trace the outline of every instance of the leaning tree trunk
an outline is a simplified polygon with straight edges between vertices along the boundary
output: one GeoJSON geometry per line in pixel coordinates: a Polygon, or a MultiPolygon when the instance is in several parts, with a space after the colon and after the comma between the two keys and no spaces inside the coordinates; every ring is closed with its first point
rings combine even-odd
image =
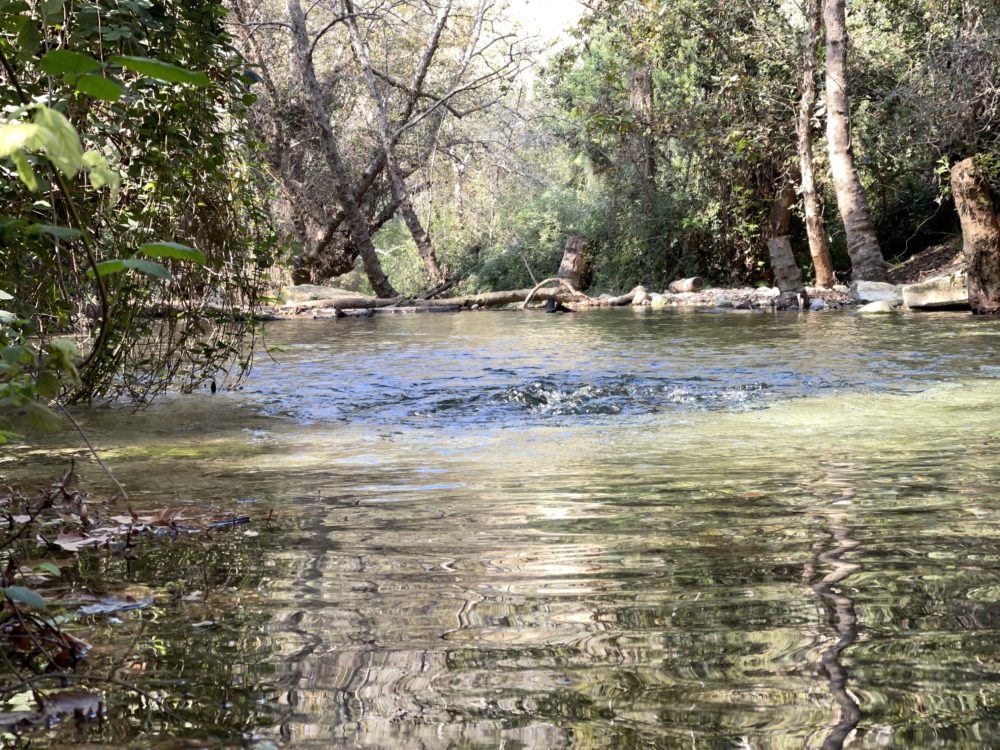
{"type": "Polygon", "coordinates": [[[816,57],[821,31],[821,0],[806,0],[807,31],[804,38],[802,64],[801,98],[799,108],[797,126],[801,181],[800,185],[804,203],[808,241],[816,278],[816,286],[828,288],[834,286],[835,280],[819,197],[816,191],[813,156],[813,143],[812,120],[815,110],[816,93],[815,78],[816,57]]]}
{"type": "Polygon", "coordinates": [[[969,303],[974,314],[1000,314],[1000,222],[992,198],[988,181],[974,159],[970,158],[957,164],[952,170],[951,180],[952,190],[961,221],[964,243],[963,250],[966,262],[969,303]]]}
{"type": "Polygon", "coordinates": [[[881,253],[876,234],[871,210],[856,168],[851,137],[850,107],[848,94],[847,61],[848,36],[846,26],[846,0],[824,0],[824,21],[826,29],[826,55],[827,133],[833,183],[845,229],[848,250],[855,280],[886,281],[888,276],[888,267],[881,253]]]}
{"type": "Polygon", "coordinates": [[[305,93],[314,123],[319,131],[326,159],[351,236],[361,256],[364,268],[375,292],[380,297],[394,297],[398,294],[392,286],[380,265],[367,224],[351,186],[348,170],[340,154],[329,116],[322,104],[322,93],[315,74],[305,17],[299,0],[287,0],[293,34],[294,52],[299,66],[305,93]]]}
{"type": "Polygon", "coordinates": [[[772,207],[769,219],[767,244],[772,268],[775,278],[775,283],[780,293],[779,304],[786,306],[797,305],[799,296],[805,293],[801,272],[796,262],[791,244],[790,229],[792,210],[797,200],[796,192],[791,183],[786,182],[779,191],[772,207]]]}
{"type": "MultiPolygon", "coordinates": [[[[356,57],[364,73],[370,94],[375,102],[377,111],[377,131],[384,155],[389,180],[395,202],[426,266],[432,284],[436,285],[446,281],[446,276],[439,263],[429,234],[419,220],[395,152],[396,137],[390,131],[387,97],[382,94],[375,79],[374,68],[367,43],[361,36],[357,23],[355,6],[351,0],[344,0],[344,10],[352,46],[356,57]]],[[[431,63],[438,48],[443,30],[450,15],[451,1],[440,6],[428,43],[419,61],[411,89],[419,95],[431,63]]]]}

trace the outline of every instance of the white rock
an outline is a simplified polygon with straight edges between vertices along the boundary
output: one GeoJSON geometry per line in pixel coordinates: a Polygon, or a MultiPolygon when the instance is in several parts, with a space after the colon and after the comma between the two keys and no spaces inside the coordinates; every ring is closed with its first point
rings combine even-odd
{"type": "Polygon", "coordinates": [[[636,288],[636,291],[632,303],[633,306],[642,306],[649,303],[650,297],[646,289],[640,286],[636,288]]]}
{"type": "Polygon", "coordinates": [[[727,294],[721,293],[715,295],[714,300],[714,306],[718,308],[733,307],[733,299],[727,294]]]}
{"type": "Polygon", "coordinates": [[[899,303],[891,300],[879,300],[865,305],[857,310],[858,314],[879,314],[894,313],[899,303]]]}
{"type": "Polygon", "coordinates": [[[850,286],[849,299],[855,302],[868,302],[901,300],[901,295],[897,286],[886,282],[856,281],[850,286]]]}
{"type": "Polygon", "coordinates": [[[929,309],[945,307],[968,306],[968,300],[967,279],[964,271],[929,279],[920,283],[902,286],[903,300],[908,307],[915,309],[929,309]]]}

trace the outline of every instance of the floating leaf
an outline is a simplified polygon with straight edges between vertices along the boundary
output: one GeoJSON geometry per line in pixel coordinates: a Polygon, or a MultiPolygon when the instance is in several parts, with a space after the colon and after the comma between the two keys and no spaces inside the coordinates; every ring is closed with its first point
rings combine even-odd
{"type": "Polygon", "coordinates": [[[68,690],[50,694],[37,696],[44,718],[50,720],[72,715],[84,718],[91,718],[99,716],[103,711],[103,698],[100,694],[82,690],[68,690]]]}
{"type": "Polygon", "coordinates": [[[139,248],[139,251],[148,256],[156,258],[165,257],[180,260],[187,260],[204,266],[206,262],[206,256],[201,251],[178,243],[168,242],[154,242],[145,244],[139,248]]]}
{"type": "Polygon", "coordinates": [[[110,58],[112,62],[141,75],[170,83],[189,84],[200,87],[208,86],[210,82],[207,75],[200,71],[191,71],[173,64],[151,58],[132,56],[117,56],[110,58]]]}
{"type": "Polygon", "coordinates": [[[79,92],[96,99],[111,102],[119,101],[123,93],[122,87],[117,83],[107,78],[97,75],[87,74],[79,77],[75,83],[75,89],[79,92]]]}
{"type": "Polygon", "coordinates": [[[42,611],[47,610],[47,603],[43,597],[33,590],[26,587],[18,586],[8,586],[1,589],[8,600],[21,604],[35,610],[42,611]]]}
{"type": "Polygon", "coordinates": [[[49,52],[43,57],[39,64],[42,71],[50,75],[82,74],[94,72],[102,67],[101,62],[85,54],[63,49],[57,49],[49,52]]]}
{"type": "Polygon", "coordinates": [[[55,545],[66,551],[73,552],[77,552],[89,546],[99,546],[107,543],[110,539],[109,534],[103,534],[95,536],[88,536],[80,532],[63,532],[58,535],[54,541],[55,545]]]}
{"type": "Polygon", "coordinates": [[[118,612],[134,610],[144,608],[154,603],[155,599],[152,597],[146,597],[138,601],[126,600],[119,599],[115,597],[103,597],[96,603],[83,606],[78,610],[81,614],[89,615],[92,614],[106,614],[118,612]]]}

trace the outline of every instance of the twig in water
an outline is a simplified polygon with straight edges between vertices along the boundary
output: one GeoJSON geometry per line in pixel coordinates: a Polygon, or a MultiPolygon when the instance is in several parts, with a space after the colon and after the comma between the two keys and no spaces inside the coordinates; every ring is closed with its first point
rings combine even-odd
{"type": "Polygon", "coordinates": [[[118,481],[100,456],[98,452],[89,440],[79,423],[75,419],[65,407],[61,407],[63,413],[73,425],[102,469],[115,485],[118,489],[123,499],[128,501],[128,495],[124,488],[118,481]]]}

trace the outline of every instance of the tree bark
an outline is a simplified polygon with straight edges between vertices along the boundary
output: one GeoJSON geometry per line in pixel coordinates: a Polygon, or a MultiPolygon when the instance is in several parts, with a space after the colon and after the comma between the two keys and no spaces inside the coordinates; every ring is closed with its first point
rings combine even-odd
{"type": "Polygon", "coordinates": [[[330,122],[330,118],[322,103],[322,94],[316,75],[311,55],[309,38],[304,14],[299,0],[287,0],[293,35],[295,54],[300,70],[305,94],[314,123],[319,131],[326,161],[338,194],[337,198],[342,207],[349,231],[362,259],[365,271],[376,294],[384,298],[398,296],[380,265],[365,219],[353,192],[348,171],[340,153],[330,122]]]}
{"type": "Polygon", "coordinates": [[[790,229],[792,210],[797,200],[796,192],[791,183],[786,181],[778,193],[772,206],[769,219],[767,244],[772,268],[775,278],[775,283],[783,298],[789,301],[805,293],[801,272],[796,262],[790,239],[790,229]]]}
{"type": "MultiPolygon", "coordinates": [[[[440,266],[429,234],[419,220],[395,153],[395,137],[390,131],[387,97],[383,96],[375,79],[374,68],[366,41],[360,37],[353,0],[343,0],[352,47],[359,64],[362,68],[370,94],[375,102],[377,111],[377,130],[394,199],[423,260],[433,285],[445,281],[445,275],[440,266]]],[[[413,98],[419,96],[431,62],[440,42],[440,37],[451,11],[451,0],[442,4],[435,20],[430,39],[419,61],[411,88],[413,98]]]]}
{"type": "Polygon", "coordinates": [[[953,166],[951,178],[952,190],[960,217],[964,243],[963,252],[966,260],[969,303],[974,314],[993,315],[1000,314],[1000,223],[992,197],[988,181],[973,157],[953,166]]]}
{"type": "Polygon", "coordinates": [[[846,233],[847,249],[851,259],[854,280],[887,281],[888,267],[880,251],[871,210],[856,167],[852,142],[847,70],[847,56],[848,38],[846,24],[846,0],[824,0],[824,22],[826,30],[826,56],[827,134],[833,184],[846,233]]]}
{"type": "Polygon", "coordinates": [[[814,268],[816,286],[828,288],[835,284],[835,280],[819,197],[816,190],[813,154],[813,141],[812,120],[815,110],[816,93],[815,78],[816,57],[821,31],[821,0],[805,0],[805,8],[807,27],[803,45],[801,95],[797,125],[800,168],[800,187],[804,203],[808,241],[814,268]]]}
{"type": "Polygon", "coordinates": [[[640,154],[642,176],[649,190],[655,190],[656,184],[656,160],[654,140],[650,134],[649,129],[653,117],[654,89],[652,73],[648,66],[642,66],[632,73],[630,84],[630,107],[639,120],[640,132],[638,138],[638,143],[640,154]]]}
{"type": "Polygon", "coordinates": [[[586,240],[578,236],[572,235],[567,238],[562,260],[558,273],[558,277],[565,279],[575,288],[579,288],[582,273],[583,255],[587,246],[586,240]]]}

